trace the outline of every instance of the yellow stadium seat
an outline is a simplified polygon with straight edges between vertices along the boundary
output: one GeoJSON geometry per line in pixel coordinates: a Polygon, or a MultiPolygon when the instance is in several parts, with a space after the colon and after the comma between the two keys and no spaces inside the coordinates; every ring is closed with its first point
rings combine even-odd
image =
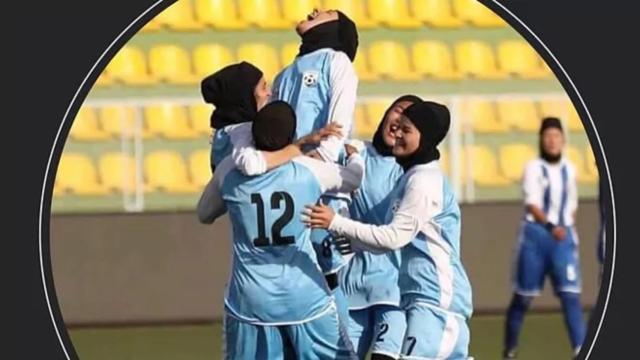
{"type": "Polygon", "coordinates": [[[438,28],[455,28],[463,26],[463,22],[459,19],[455,17],[449,0],[410,0],[410,7],[414,17],[430,26],[438,28]]]}
{"type": "Polygon", "coordinates": [[[247,28],[248,24],[239,18],[238,11],[234,0],[195,0],[196,17],[200,23],[219,29],[226,30],[243,30],[247,28]]]}
{"type": "Polygon", "coordinates": [[[183,31],[187,31],[200,30],[204,29],[204,25],[196,21],[194,9],[190,0],[178,0],[156,16],[156,19],[160,25],[164,25],[174,30],[183,31]]]}
{"type": "Polygon", "coordinates": [[[366,103],[366,122],[369,126],[368,130],[369,133],[373,134],[377,128],[378,125],[382,119],[386,111],[391,104],[393,100],[391,99],[381,99],[379,100],[373,100],[366,103]]]}
{"type": "Polygon", "coordinates": [[[412,55],[413,65],[416,72],[423,76],[446,80],[457,80],[463,78],[462,74],[454,68],[453,60],[449,49],[445,43],[438,41],[425,40],[416,42],[412,45],[412,55]]]}
{"type": "Polygon", "coordinates": [[[536,150],[532,146],[524,144],[507,144],[500,147],[499,153],[501,173],[508,179],[512,181],[521,181],[525,165],[529,161],[535,159],[537,156],[536,150]]]}
{"type": "Polygon", "coordinates": [[[568,117],[569,113],[569,108],[571,105],[568,99],[562,99],[554,98],[550,99],[542,99],[539,103],[540,109],[540,113],[542,117],[556,117],[560,119],[565,122],[568,117]]]}
{"type": "Polygon", "coordinates": [[[159,30],[161,27],[161,25],[157,19],[157,17],[154,17],[147,23],[142,27],[140,31],[143,32],[151,32],[159,30]]]}
{"type": "Polygon", "coordinates": [[[244,43],[237,50],[237,57],[239,61],[246,61],[251,63],[263,71],[265,79],[271,83],[275,76],[280,69],[277,52],[270,46],[264,43],[244,43]]]}
{"type": "Polygon", "coordinates": [[[108,74],[105,69],[105,71],[101,72],[95,83],[98,87],[108,86],[113,84],[113,80],[108,74]]]}
{"type": "Polygon", "coordinates": [[[141,49],[131,46],[124,46],[114,57],[107,66],[106,70],[111,78],[126,84],[137,85],[147,85],[155,83],[155,79],[149,74],[144,54],[141,49]]]}
{"type": "Polygon", "coordinates": [[[509,128],[508,125],[499,120],[496,114],[495,104],[491,101],[482,99],[472,99],[463,100],[461,107],[461,113],[465,126],[470,126],[475,131],[481,133],[502,133],[507,132],[509,128]]]}
{"type": "Polygon", "coordinates": [[[528,99],[505,99],[497,102],[498,109],[499,121],[521,131],[530,132],[538,132],[541,120],[534,102],[528,99]]]}
{"type": "Polygon", "coordinates": [[[369,82],[370,81],[376,81],[381,77],[377,74],[371,71],[371,67],[367,58],[367,54],[362,47],[356,56],[354,61],[354,65],[359,81],[369,82]]]}
{"type": "Polygon", "coordinates": [[[377,128],[377,124],[371,123],[365,113],[364,105],[360,104],[356,104],[354,115],[354,125],[355,129],[354,133],[356,138],[363,140],[367,140],[371,139],[373,134],[377,128]]]}
{"type": "Polygon", "coordinates": [[[99,116],[102,129],[113,137],[118,138],[131,138],[136,134],[142,138],[145,139],[150,137],[150,133],[143,127],[142,117],[140,117],[140,129],[137,129],[136,124],[136,109],[131,106],[123,105],[107,105],[109,106],[104,106],[99,109],[99,116]]]}
{"type": "Polygon", "coordinates": [[[64,195],[64,191],[60,189],[62,188],[59,186],[57,181],[55,181],[54,184],[53,191],[52,193],[53,197],[59,197],[63,195],[64,195]]]}
{"type": "Polygon", "coordinates": [[[291,27],[289,23],[283,19],[277,2],[269,0],[238,0],[239,5],[240,17],[246,22],[264,29],[287,29],[291,27]]]}
{"type": "Polygon", "coordinates": [[[541,59],[531,45],[524,41],[518,40],[507,40],[501,42],[498,46],[498,62],[503,72],[521,77],[525,79],[538,79],[548,77],[549,73],[543,69],[541,59]]]}
{"type": "Polygon", "coordinates": [[[219,44],[212,43],[210,44],[203,44],[194,48],[192,56],[193,56],[195,75],[200,79],[212,74],[217,71],[234,62],[234,58],[230,50],[226,47],[219,44]]]}
{"type": "Polygon", "coordinates": [[[198,137],[198,133],[190,127],[187,110],[185,106],[168,103],[161,103],[144,107],[144,115],[146,127],[153,135],[160,136],[170,139],[194,139],[198,137]]]}
{"type": "Polygon", "coordinates": [[[136,167],[135,160],[132,156],[124,154],[120,152],[108,152],[103,154],[102,154],[99,160],[99,172],[103,183],[106,188],[112,191],[120,192],[133,193],[136,188],[136,167]]]}
{"type": "Polygon", "coordinates": [[[64,153],[59,164],[56,179],[60,191],[69,192],[80,195],[103,195],[109,193],[99,181],[96,169],[89,157],[83,154],[75,153],[64,153]]]}
{"type": "Polygon", "coordinates": [[[579,115],[576,109],[571,105],[569,106],[568,117],[568,127],[570,131],[580,132],[584,132],[585,130],[579,115]]]}
{"type": "Polygon", "coordinates": [[[311,13],[315,8],[320,9],[321,5],[319,0],[281,0],[282,4],[283,18],[287,22],[292,26],[297,24],[301,21],[307,18],[307,15],[311,13]]]}
{"type": "Polygon", "coordinates": [[[370,17],[375,21],[383,24],[392,28],[401,29],[416,29],[421,27],[422,23],[412,17],[409,13],[409,9],[405,0],[368,0],[368,8],[370,17]]]}
{"type": "Polygon", "coordinates": [[[108,139],[110,135],[102,130],[99,125],[97,115],[95,109],[83,105],[79,110],[72,124],[70,131],[71,138],[75,140],[86,141],[96,141],[108,139]]]}
{"type": "Polygon", "coordinates": [[[449,154],[446,148],[446,145],[439,145],[438,149],[440,153],[440,158],[439,160],[440,166],[443,172],[446,176],[450,176],[450,171],[451,167],[449,154]]]}
{"type": "Polygon", "coordinates": [[[595,178],[599,178],[599,174],[595,157],[594,152],[590,145],[585,147],[586,167],[586,173],[591,177],[595,178]]]}
{"type": "Polygon", "coordinates": [[[377,41],[372,43],[368,50],[368,58],[371,63],[371,69],[375,74],[389,78],[393,80],[406,81],[417,81],[421,77],[411,69],[409,57],[407,50],[402,44],[392,41],[377,41]]]}
{"type": "Polygon", "coordinates": [[[212,129],[210,126],[210,118],[213,111],[215,107],[209,104],[194,104],[189,107],[189,116],[192,129],[196,131],[199,135],[207,136],[211,135],[212,129]]]}
{"type": "Polygon", "coordinates": [[[566,155],[568,159],[574,166],[576,170],[576,178],[579,183],[592,183],[596,181],[597,177],[587,171],[585,157],[584,159],[583,154],[578,148],[570,145],[566,147],[566,155]]]}
{"type": "Polygon", "coordinates": [[[500,173],[496,159],[492,151],[488,147],[481,145],[472,145],[468,147],[466,157],[471,167],[472,178],[475,183],[481,186],[503,186],[507,185],[511,182],[500,173]]]}
{"type": "Polygon", "coordinates": [[[291,42],[293,43],[288,43],[283,46],[281,50],[280,59],[282,65],[287,66],[293,62],[299,52],[299,48],[300,46],[299,42],[291,42]]]}
{"type": "Polygon", "coordinates": [[[455,47],[455,57],[458,68],[464,75],[469,76],[476,77],[480,79],[503,79],[507,77],[497,66],[495,57],[492,49],[488,44],[480,41],[468,40],[457,43],[455,47]]]}
{"type": "Polygon", "coordinates": [[[369,29],[377,27],[377,22],[371,19],[368,15],[365,8],[365,0],[324,0],[324,9],[335,9],[341,11],[356,23],[358,29],[369,29]]]}
{"type": "Polygon", "coordinates": [[[194,185],[200,188],[204,188],[211,178],[212,177],[210,161],[210,150],[206,149],[198,150],[192,153],[189,158],[189,168],[192,180],[194,185]]]}
{"type": "Polygon", "coordinates": [[[193,74],[189,54],[185,49],[175,45],[162,44],[153,46],[149,52],[149,64],[151,74],[159,81],[165,81],[174,84],[193,84],[197,83],[199,79],[193,74]]]}
{"type": "Polygon", "coordinates": [[[453,0],[453,6],[458,18],[478,27],[503,27],[507,26],[507,23],[491,10],[477,0],[453,0]]]}
{"type": "Polygon", "coordinates": [[[193,193],[202,190],[190,182],[185,163],[180,154],[174,151],[166,150],[160,150],[151,153],[145,156],[144,165],[144,173],[146,181],[146,191],[162,191],[170,193],[193,193]]]}

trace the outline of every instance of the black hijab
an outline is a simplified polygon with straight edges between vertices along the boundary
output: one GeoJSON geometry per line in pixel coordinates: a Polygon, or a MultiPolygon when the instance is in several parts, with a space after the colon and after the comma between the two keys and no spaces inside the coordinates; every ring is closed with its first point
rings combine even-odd
{"type": "Polygon", "coordinates": [[[383,156],[392,156],[392,150],[393,146],[388,146],[385,142],[383,136],[384,127],[384,123],[389,113],[398,103],[407,101],[413,104],[420,102],[423,100],[417,96],[413,95],[403,95],[395,100],[389,107],[385,112],[380,121],[377,129],[373,136],[372,143],[377,152],[383,156]]]}
{"type": "Polygon", "coordinates": [[[445,138],[450,126],[450,113],[446,106],[433,102],[425,101],[412,104],[402,112],[414,125],[420,133],[420,143],[418,149],[412,154],[407,157],[401,158],[396,158],[396,160],[403,168],[405,172],[416,165],[423,164],[439,159],[440,154],[436,146],[445,138]]]}
{"type": "Polygon", "coordinates": [[[344,52],[353,63],[357,52],[358,42],[358,32],[355,24],[351,19],[341,12],[337,11],[338,15],[338,19],[317,25],[310,29],[301,35],[302,43],[297,56],[301,56],[323,48],[330,48],[335,50],[344,52]]]}
{"type": "Polygon", "coordinates": [[[243,62],[227,66],[202,80],[201,85],[201,93],[206,103],[211,103],[216,107],[211,116],[210,123],[212,128],[219,129],[229,125],[252,121],[256,114],[257,106],[254,94],[254,89],[263,75],[262,71],[250,63],[243,62]]]}
{"type": "Polygon", "coordinates": [[[543,119],[539,132],[539,151],[540,157],[549,163],[556,163],[560,161],[562,156],[562,153],[555,155],[550,154],[545,151],[543,145],[542,136],[545,130],[549,128],[555,128],[559,130],[564,133],[561,121],[557,118],[553,117],[548,117],[543,119]]]}
{"type": "Polygon", "coordinates": [[[296,123],[296,114],[292,107],[287,103],[280,100],[276,100],[264,106],[256,115],[252,125],[252,133],[256,150],[277,151],[292,143],[295,137],[296,123]]]}

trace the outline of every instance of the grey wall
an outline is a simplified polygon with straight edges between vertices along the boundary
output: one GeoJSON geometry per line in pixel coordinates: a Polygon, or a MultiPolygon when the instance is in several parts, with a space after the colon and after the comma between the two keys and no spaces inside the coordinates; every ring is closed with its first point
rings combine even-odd
{"type": "MultiPolygon", "coordinates": [[[[212,226],[200,225],[193,213],[157,213],[153,214],[81,215],[61,215],[52,217],[50,235],[53,273],[57,295],[65,321],[69,324],[152,322],[174,322],[217,319],[221,316],[223,291],[230,264],[229,225],[226,217],[212,226]]],[[[522,212],[520,203],[466,205],[462,207],[462,242],[463,260],[474,289],[475,312],[503,311],[510,297],[510,285],[511,257],[522,212]]],[[[594,303],[598,287],[595,247],[597,227],[597,207],[595,202],[582,202],[578,214],[583,283],[583,301],[588,307],[594,303]]],[[[533,305],[539,309],[559,308],[547,285],[546,292],[533,305]]]]}

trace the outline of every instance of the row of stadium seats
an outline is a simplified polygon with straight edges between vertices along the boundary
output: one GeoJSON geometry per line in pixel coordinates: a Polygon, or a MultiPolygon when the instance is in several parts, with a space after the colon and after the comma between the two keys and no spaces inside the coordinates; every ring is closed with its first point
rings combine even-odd
{"type": "MultiPolygon", "coordinates": [[[[103,141],[111,139],[130,138],[136,133],[144,139],[156,137],[173,140],[195,139],[208,136],[211,132],[209,120],[213,107],[207,104],[184,105],[167,102],[148,105],[140,109],[142,120],[136,130],[136,108],[126,105],[113,105],[98,107],[83,106],[78,113],[72,125],[70,132],[71,139],[79,141],[103,141]]],[[[568,100],[550,99],[535,101],[528,99],[507,99],[496,101],[481,99],[469,99],[461,101],[461,116],[472,130],[479,133],[505,133],[510,131],[531,132],[538,131],[541,119],[547,116],[556,116],[566,121],[568,129],[572,131],[583,131],[582,123],[568,100]]],[[[374,133],[382,116],[392,100],[388,99],[380,99],[357,104],[355,110],[354,128],[356,137],[367,139],[374,133]]]]}
{"type": "MultiPolygon", "coordinates": [[[[97,167],[87,155],[69,152],[62,155],[57,173],[54,192],[55,196],[67,194],[86,195],[104,195],[126,191],[133,192],[136,186],[136,166],[134,158],[118,152],[108,152],[99,157],[97,167]]],[[[203,149],[192,152],[185,161],[179,152],[168,150],[158,150],[144,156],[142,181],[144,192],[189,193],[196,193],[202,190],[210,178],[209,149],[203,149]]],[[[500,147],[497,155],[486,145],[466,146],[460,154],[461,179],[467,178],[469,171],[474,182],[481,186],[505,186],[520,180],[525,162],[538,156],[535,148],[526,144],[508,144],[500,147]]],[[[593,153],[590,148],[580,149],[569,145],[567,155],[577,168],[577,178],[580,183],[594,183],[598,176],[593,153]]],[[[445,172],[449,172],[451,166],[447,148],[442,148],[442,161],[445,172]]]]}
{"type": "MultiPolygon", "coordinates": [[[[402,43],[391,40],[373,41],[368,47],[362,46],[356,57],[355,67],[361,81],[416,81],[429,78],[441,80],[459,80],[466,77],[493,80],[507,79],[511,76],[526,79],[539,79],[552,77],[552,72],[529,44],[521,40],[505,40],[499,43],[495,49],[488,43],[476,40],[466,40],[456,43],[452,49],[444,42],[433,40],[419,40],[407,47],[402,43]]],[[[245,43],[238,46],[235,52],[223,45],[215,43],[197,45],[191,52],[175,44],[159,44],[152,46],[147,54],[140,48],[128,45],[122,48],[111,61],[97,81],[97,86],[108,86],[117,82],[135,86],[167,83],[179,85],[196,84],[203,78],[229,64],[244,60],[252,63],[262,70],[269,81],[285,66],[291,63],[298,52],[299,43],[290,43],[277,50],[266,43],[245,43]]]]}
{"type": "Polygon", "coordinates": [[[314,8],[337,9],[351,17],[360,29],[367,29],[379,27],[387,27],[397,29],[417,29],[426,25],[437,28],[458,28],[463,26],[488,27],[503,27],[507,24],[490,10],[476,0],[303,0],[179,0],[145,25],[142,31],[154,31],[164,27],[177,31],[198,31],[210,27],[222,30],[245,30],[251,27],[273,30],[290,29],[306,17],[314,8]]]}

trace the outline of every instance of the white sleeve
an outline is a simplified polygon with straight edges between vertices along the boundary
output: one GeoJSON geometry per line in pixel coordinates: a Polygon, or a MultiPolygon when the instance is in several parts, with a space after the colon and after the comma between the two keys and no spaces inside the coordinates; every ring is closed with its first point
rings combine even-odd
{"type": "Polygon", "coordinates": [[[227,211],[226,206],[223,200],[221,191],[222,185],[227,174],[231,169],[233,165],[231,160],[227,157],[217,167],[213,177],[206,186],[197,204],[197,213],[200,222],[204,224],[211,224],[219,217],[223,215],[227,211]]]}
{"type": "Polygon", "coordinates": [[[253,144],[253,140],[251,130],[251,123],[245,123],[238,125],[225,128],[225,130],[229,135],[232,146],[232,153],[231,155],[236,168],[240,170],[244,175],[251,176],[262,174],[267,171],[267,164],[262,152],[256,149],[253,144]]]}
{"type": "Polygon", "coordinates": [[[575,167],[571,166],[569,171],[568,182],[568,204],[569,214],[572,215],[574,214],[578,207],[578,189],[576,179],[576,172],[575,167]]]}
{"type": "Polygon", "coordinates": [[[330,64],[330,100],[327,124],[334,122],[342,125],[342,138],[332,136],[322,141],[316,150],[325,161],[332,162],[336,162],[342,149],[346,137],[350,134],[353,124],[354,113],[358,84],[358,78],[353,65],[345,53],[340,52],[336,52],[330,64]]]}
{"type": "Polygon", "coordinates": [[[343,166],[333,163],[320,161],[306,156],[299,156],[293,160],[302,164],[312,171],[320,183],[322,192],[329,192],[348,193],[357,189],[361,184],[364,175],[365,167],[363,158],[358,154],[354,152],[347,160],[347,165],[343,166]]]}
{"type": "Polygon", "coordinates": [[[411,242],[422,229],[424,224],[430,221],[439,212],[441,207],[440,200],[429,194],[429,189],[416,183],[407,182],[405,193],[401,200],[398,209],[394,215],[391,223],[381,226],[366,224],[346,218],[336,214],[328,229],[353,240],[355,246],[377,253],[401,248],[411,242]]]}
{"type": "Polygon", "coordinates": [[[541,185],[539,181],[540,171],[540,166],[535,162],[531,162],[526,165],[523,175],[523,184],[522,182],[524,197],[525,205],[533,205],[541,209],[543,208],[542,199],[544,190],[543,190],[541,185]]]}

